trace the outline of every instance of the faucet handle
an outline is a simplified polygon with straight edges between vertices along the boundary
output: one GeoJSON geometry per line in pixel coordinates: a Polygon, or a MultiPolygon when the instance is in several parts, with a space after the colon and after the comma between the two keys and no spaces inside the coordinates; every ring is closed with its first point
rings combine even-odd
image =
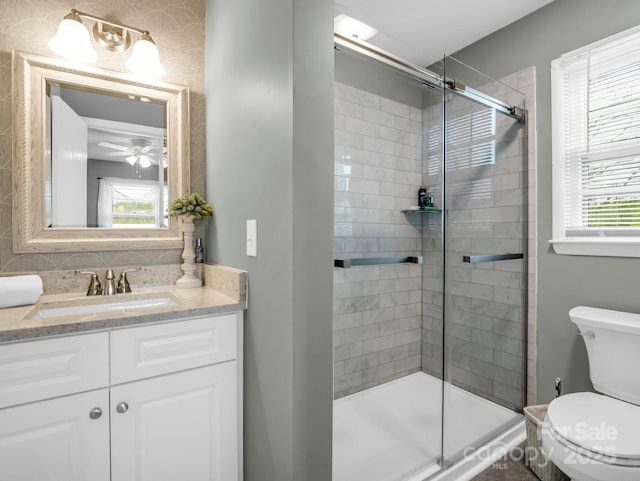
{"type": "Polygon", "coordinates": [[[87,296],[102,295],[103,289],[98,276],[95,272],[91,271],[87,271],[75,270],[74,273],[77,274],[89,274],[92,276],[87,293],[87,296]]]}
{"type": "Polygon", "coordinates": [[[126,273],[129,272],[140,271],[143,267],[135,267],[137,268],[127,269],[122,271],[117,284],[116,291],[118,293],[127,293],[131,292],[131,288],[127,278],[126,273]]]}

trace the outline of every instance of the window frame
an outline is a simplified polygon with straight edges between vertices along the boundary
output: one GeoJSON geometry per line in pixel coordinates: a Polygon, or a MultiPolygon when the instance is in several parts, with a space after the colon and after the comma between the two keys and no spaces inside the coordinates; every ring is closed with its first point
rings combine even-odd
{"type": "MultiPolygon", "coordinates": [[[[625,233],[625,229],[611,229],[607,231],[594,229],[592,234],[584,236],[568,233],[566,213],[567,209],[567,201],[566,160],[565,156],[566,148],[565,135],[566,121],[565,114],[567,107],[564,102],[563,90],[565,86],[563,64],[568,58],[574,58],[580,55],[588,55],[590,51],[621,40],[632,35],[640,34],[640,27],[635,27],[565,54],[551,62],[552,157],[552,238],[549,242],[557,254],[568,255],[634,257],[640,257],[640,229],[630,229],[625,233]],[[630,230],[634,235],[629,235],[630,230]]],[[[640,156],[640,148],[637,155],[640,156]]]]}

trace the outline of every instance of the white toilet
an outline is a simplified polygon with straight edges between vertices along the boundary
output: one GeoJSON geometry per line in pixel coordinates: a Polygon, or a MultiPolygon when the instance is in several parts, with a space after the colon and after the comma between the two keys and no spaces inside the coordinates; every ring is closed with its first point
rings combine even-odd
{"type": "Polygon", "coordinates": [[[640,315],[609,310],[579,306],[569,312],[570,319],[578,326],[587,348],[591,382],[599,394],[589,392],[569,394],[555,399],[549,405],[542,432],[543,452],[553,463],[575,481],[640,481],[640,315]]]}

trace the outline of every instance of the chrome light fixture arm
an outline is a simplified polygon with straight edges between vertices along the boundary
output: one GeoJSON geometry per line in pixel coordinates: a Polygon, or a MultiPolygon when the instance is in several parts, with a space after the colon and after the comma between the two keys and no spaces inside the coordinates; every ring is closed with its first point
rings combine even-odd
{"type": "Polygon", "coordinates": [[[113,22],[97,16],[83,12],[81,12],[75,9],[71,9],[71,13],[76,15],[82,18],[93,21],[99,23],[126,30],[135,32],[141,35],[150,33],[146,30],[143,30],[138,28],[129,26],[124,24],[113,22]]]}

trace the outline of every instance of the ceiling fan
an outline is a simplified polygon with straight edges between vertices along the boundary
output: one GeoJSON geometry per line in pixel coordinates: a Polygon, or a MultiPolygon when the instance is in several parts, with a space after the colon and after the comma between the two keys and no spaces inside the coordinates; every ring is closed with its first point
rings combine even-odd
{"type": "Polygon", "coordinates": [[[148,139],[142,138],[134,138],[130,140],[131,146],[120,145],[107,142],[99,142],[98,145],[102,147],[116,150],[117,151],[108,153],[109,156],[126,156],[125,159],[129,164],[136,167],[136,172],[140,178],[141,174],[140,169],[148,167],[153,164],[158,164],[158,162],[152,158],[151,154],[149,154],[153,147],[148,139]]]}

